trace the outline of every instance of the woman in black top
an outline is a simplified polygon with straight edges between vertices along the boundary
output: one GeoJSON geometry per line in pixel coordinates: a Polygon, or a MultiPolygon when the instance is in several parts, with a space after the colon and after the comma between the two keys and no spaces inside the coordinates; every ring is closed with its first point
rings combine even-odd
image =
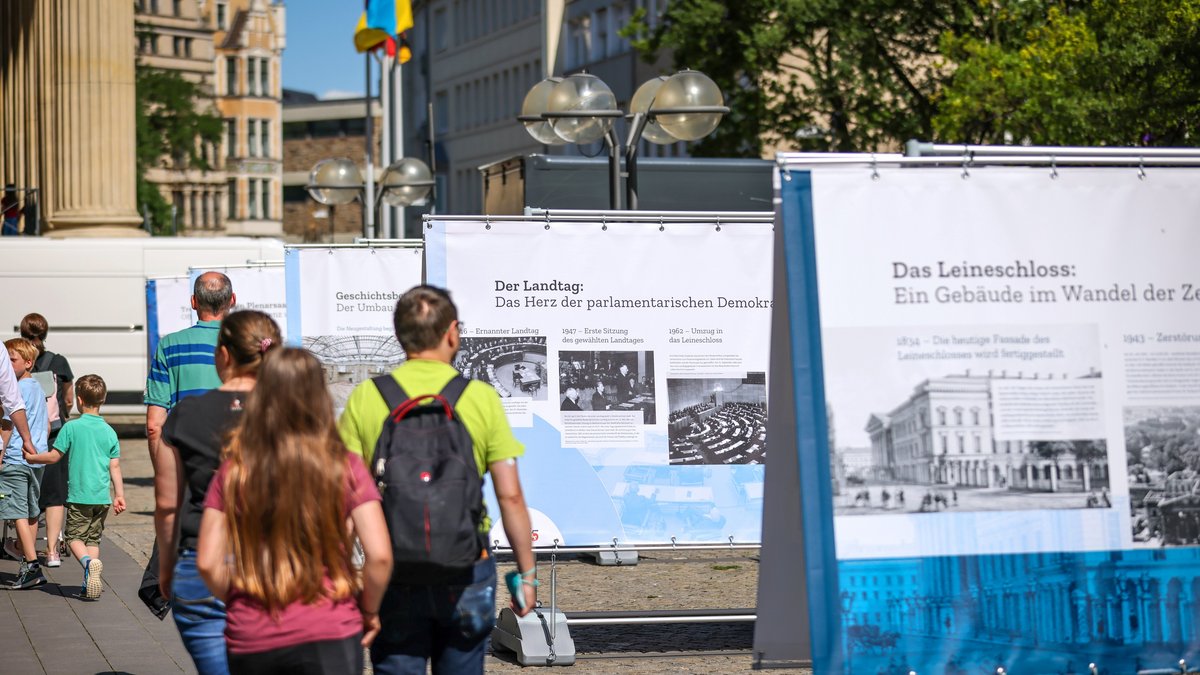
{"type": "MultiPolygon", "coordinates": [[[[74,398],[73,383],[74,377],[67,359],[46,349],[45,342],[49,329],[48,323],[44,316],[37,313],[30,313],[23,318],[19,328],[21,336],[34,344],[38,351],[38,356],[34,363],[33,372],[49,372],[53,374],[56,387],[55,399],[58,405],[59,419],[52,422],[47,444],[51,449],[61,426],[69,417],[74,398]]],[[[64,455],[60,461],[46,466],[43,470],[39,507],[46,515],[47,545],[46,567],[58,567],[61,563],[61,556],[68,552],[64,542],[59,542],[63,529],[67,494],[68,458],[64,455]]]]}
{"type": "Polygon", "coordinates": [[[238,421],[246,398],[256,383],[258,370],[267,351],[283,342],[277,324],[265,313],[247,310],[229,314],[220,325],[214,362],[223,383],[218,389],[181,400],[171,411],[162,429],[163,447],[155,474],[155,518],[160,564],[160,591],[172,600],[175,620],[183,642],[201,675],[228,673],[224,640],[225,606],[208,591],[196,568],[195,556],[203,505],[209,483],[218,468],[226,437],[238,421]]]}

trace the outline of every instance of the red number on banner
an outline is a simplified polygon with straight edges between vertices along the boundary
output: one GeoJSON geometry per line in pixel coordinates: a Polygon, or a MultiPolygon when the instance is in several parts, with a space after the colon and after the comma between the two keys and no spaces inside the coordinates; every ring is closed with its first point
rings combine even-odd
{"type": "Polygon", "coordinates": [[[532,541],[534,542],[538,541],[539,536],[538,531],[537,529],[531,531],[532,541]]]}

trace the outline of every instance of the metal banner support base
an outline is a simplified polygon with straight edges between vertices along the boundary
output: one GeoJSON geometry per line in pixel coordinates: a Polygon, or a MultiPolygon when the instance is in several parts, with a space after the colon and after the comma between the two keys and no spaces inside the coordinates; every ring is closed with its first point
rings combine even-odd
{"type": "Polygon", "coordinates": [[[519,617],[508,607],[501,609],[492,633],[493,648],[500,648],[515,653],[517,663],[523,666],[565,666],[574,665],[576,657],[574,643],[569,633],[567,618],[562,612],[538,608],[523,617],[519,617]]]}
{"type": "Polygon", "coordinates": [[[597,565],[604,566],[632,566],[638,564],[639,557],[637,550],[618,550],[614,551],[600,550],[599,551],[583,554],[594,558],[597,565]]]}

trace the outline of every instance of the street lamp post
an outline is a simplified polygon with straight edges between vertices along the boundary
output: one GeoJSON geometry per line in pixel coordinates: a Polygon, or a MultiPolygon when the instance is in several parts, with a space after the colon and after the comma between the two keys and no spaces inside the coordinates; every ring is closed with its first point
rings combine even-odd
{"type": "Polygon", "coordinates": [[[843,638],[845,654],[845,665],[844,670],[848,673],[852,672],[851,660],[852,650],[849,631],[851,614],[854,602],[854,593],[845,590],[840,593],[841,608],[844,624],[843,638]]]}
{"type": "Polygon", "coordinates": [[[696,71],[684,70],[669,77],[661,76],[651,79],[639,87],[632,100],[628,135],[623,147],[613,124],[615,118],[627,116],[616,107],[616,99],[611,89],[595,75],[578,73],[565,78],[551,77],[536,84],[526,95],[519,120],[536,140],[547,145],[584,144],[604,139],[609,157],[609,202],[612,209],[620,209],[620,162],[623,154],[626,162],[626,209],[637,209],[638,203],[636,158],[638,143],[642,138],[658,144],[697,140],[712,132],[729,109],[724,106],[720,90],[710,78],[696,71]]]}
{"type": "MultiPolygon", "coordinates": [[[[312,169],[306,189],[312,198],[323,205],[333,206],[350,203],[357,199],[364,200],[364,209],[380,210],[385,203],[390,206],[405,207],[417,202],[429,194],[434,185],[434,179],[428,166],[417,158],[403,158],[389,165],[376,185],[364,184],[362,175],[355,163],[346,157],[320,160],[312,169]]],[[[374,222],[378,222],[380,218],[370,219],[364,214],[364,238],[374,238],[374,222]]]]}

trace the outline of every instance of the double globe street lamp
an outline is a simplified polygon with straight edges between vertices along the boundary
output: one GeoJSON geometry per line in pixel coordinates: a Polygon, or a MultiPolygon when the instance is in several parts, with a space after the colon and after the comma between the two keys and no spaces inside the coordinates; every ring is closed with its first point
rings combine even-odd
{"type": "MultiPolygon", "coordinates": [[[[351,203],[357,198],[363,198],[365,210],[378,209],[384,204],[395,207],[406,207],[418,202],[429,194],[434,185],[434,179],[430,168],[421,160],[414,158],[403,158],[393,163],[386,168],[373,193],[369,194],[361,173],[353,160],[346,158],[333,158],[319,161],[312,168],[306,188],[311,198],[324,205],[333,206],[351,203]]],[[[375,238],[368,219],[364,219],[364,237],[375,238]]]]}
{"type": "Polygon", "coordinates": [[[620,158],[624,154],[626,165],[626,209],[638,208],[638,195],[636,157],[639,140],[643,138],[658,145],[698,140],[710,134],[728,111],[718,85],[699,71],[684,70],[669,76],[658,76],[642,84],[631,99],[629,116],[617,108],[616,98],[610,87],[599,78],[586,72],[577,73],[564,78],[551,76],[534,85],[526,95],[519,119],[534,139],[546,145],[587,144],[603,139],[607,145],[609,158],[609,200],[611,209],[620,209],[620,158]],[[613,122],[622,116],[630,119],[627,139],[623,148],[613,122]]]}

